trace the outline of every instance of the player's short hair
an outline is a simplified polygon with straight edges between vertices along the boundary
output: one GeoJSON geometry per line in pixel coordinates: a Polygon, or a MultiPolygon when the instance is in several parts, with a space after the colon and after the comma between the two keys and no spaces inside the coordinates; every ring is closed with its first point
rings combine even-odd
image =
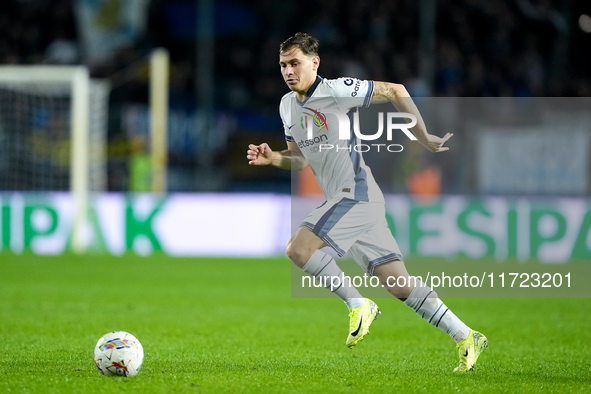
{"type": "Polygon", "coordinates": [[[318,56],[319,42],[316,38],[306,33],[298,32],[294,36],[290,37],[281,44],[279,50],[279,54],[284,53],[289,50],[293,48],[299,48],[305,55],[310,56],[318,56]]]}

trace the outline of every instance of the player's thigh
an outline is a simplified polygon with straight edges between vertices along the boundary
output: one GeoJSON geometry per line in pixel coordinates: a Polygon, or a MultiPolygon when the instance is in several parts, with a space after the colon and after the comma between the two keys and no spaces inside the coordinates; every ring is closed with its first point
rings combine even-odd
{"type": "MultiPolygon", "coordinates": [[[[361,202],[347,198],[336,197],[327,201],[318,207],[307,216],[302,223],[302,227],[305,227],[323,241],[322,246],[328,245],[336,251],[339,256],[343,256],[361,235],[373,226],[373,221],[371,216],[372,208],[368,203],[361,202]]],[[[292,241],[292,255],[295,249],[292,241]]]]}
{"type": "Polygon", "coordinates": [[[348,251],[349,255],[360,265],[362,269],[370,275],[374,275],[375,268],[390,261],[399,260],[404,260],[398,245],[386,223],[385,218],[383,221],[378,223],[370,230],[365,232],[354,244],[348,251]]]}
{"type": "Polygon", "coordinates": [[[349,253],[354,260],[370,275],[378,277],[386,289],[394,296],[398,298],[405,299],[413,288],[398,245],[385,221],[379,223],[371,230],[366,233],[350,248],[349,253]]]}
{"type": "Polygon", "coordinates": [[[290,258],[299,268],[303,267],[315,251],[328,245],[316,234],[306,227],[300,226],[291,240],[290,253],[290,258]]]}

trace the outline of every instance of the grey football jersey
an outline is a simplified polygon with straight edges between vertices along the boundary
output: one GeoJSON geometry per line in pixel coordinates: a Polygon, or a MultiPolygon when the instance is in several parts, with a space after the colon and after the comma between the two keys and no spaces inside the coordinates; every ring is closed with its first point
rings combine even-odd
{"type": "Polygon", "coordinates": [[[362,154],[356,146],[360,143],[353,132],[353,113],[360,107],[369,106],[373,94],[374,82],[350,78],[342,78],[331,80],[318,77],[315,82],[308,91],[303,103],[297,99],[295,91],[283,96],[280,105],[280,115],[283,122],[286,140],[297,144],[313,171],[326,199],[342,196],[359,201],[374,202],[384,202],[383,194],[376,183],[369,167],[365,164],[362,154]],[[339,120],[337,115],[330,111],[338,110],[349,118],[348,139],[339,138],[339,120]],[[310,127],[312,131],[311,139],[308,133],[310,127]]]}

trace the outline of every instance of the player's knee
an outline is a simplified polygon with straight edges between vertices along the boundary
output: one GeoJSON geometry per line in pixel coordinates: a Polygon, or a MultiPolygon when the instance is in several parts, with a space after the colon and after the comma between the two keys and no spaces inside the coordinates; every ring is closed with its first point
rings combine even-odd
{"type": "Polygon", "coordinates": [[[293,258],[292,257],[291,252],[291,247],[292,239],[290,238],[287,243],[286,246],[286,254],[289,259],[293,258]]]}
{"type": "Polygon", "coordinates": [[[292,262],[297,266],[301,268],[307,263],[311,255],[311,254],[305,247],[300,247],[296,244],[297,245],[290,245],[289,250],[289,255],[292,262]]]}
{"type": "Polygon", "coordinates": [[[307,259],[305,255],[301,250],[297,249],[292,249],[294,250],[290,250],[290,258],[293,263],[297,266],[301,268],[305,265],[308,259],[307,259]]]}

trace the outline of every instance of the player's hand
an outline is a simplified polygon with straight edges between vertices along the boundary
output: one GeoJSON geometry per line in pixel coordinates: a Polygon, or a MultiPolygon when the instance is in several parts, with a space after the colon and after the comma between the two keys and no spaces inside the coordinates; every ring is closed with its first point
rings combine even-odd
{"type": "Polygon", "coordinates": [[[248,165],[259,165],[259,166],[271,164],[271,160],[272,158],[273,152],[267,143],[263,143],[259,145],[250,144],[247,152],[247,156],[246,156],[249,161],[248,165]]]}
{"type": "Polygon", "coordinates": [[[433,135],[429,134],[427,140],[423,144],[426,148],[432,152],[441,152],[449,150],[449,147],[442,146],[454,135],[451,133],[447,133],[444,137],[440,137],[433,135]]]}

